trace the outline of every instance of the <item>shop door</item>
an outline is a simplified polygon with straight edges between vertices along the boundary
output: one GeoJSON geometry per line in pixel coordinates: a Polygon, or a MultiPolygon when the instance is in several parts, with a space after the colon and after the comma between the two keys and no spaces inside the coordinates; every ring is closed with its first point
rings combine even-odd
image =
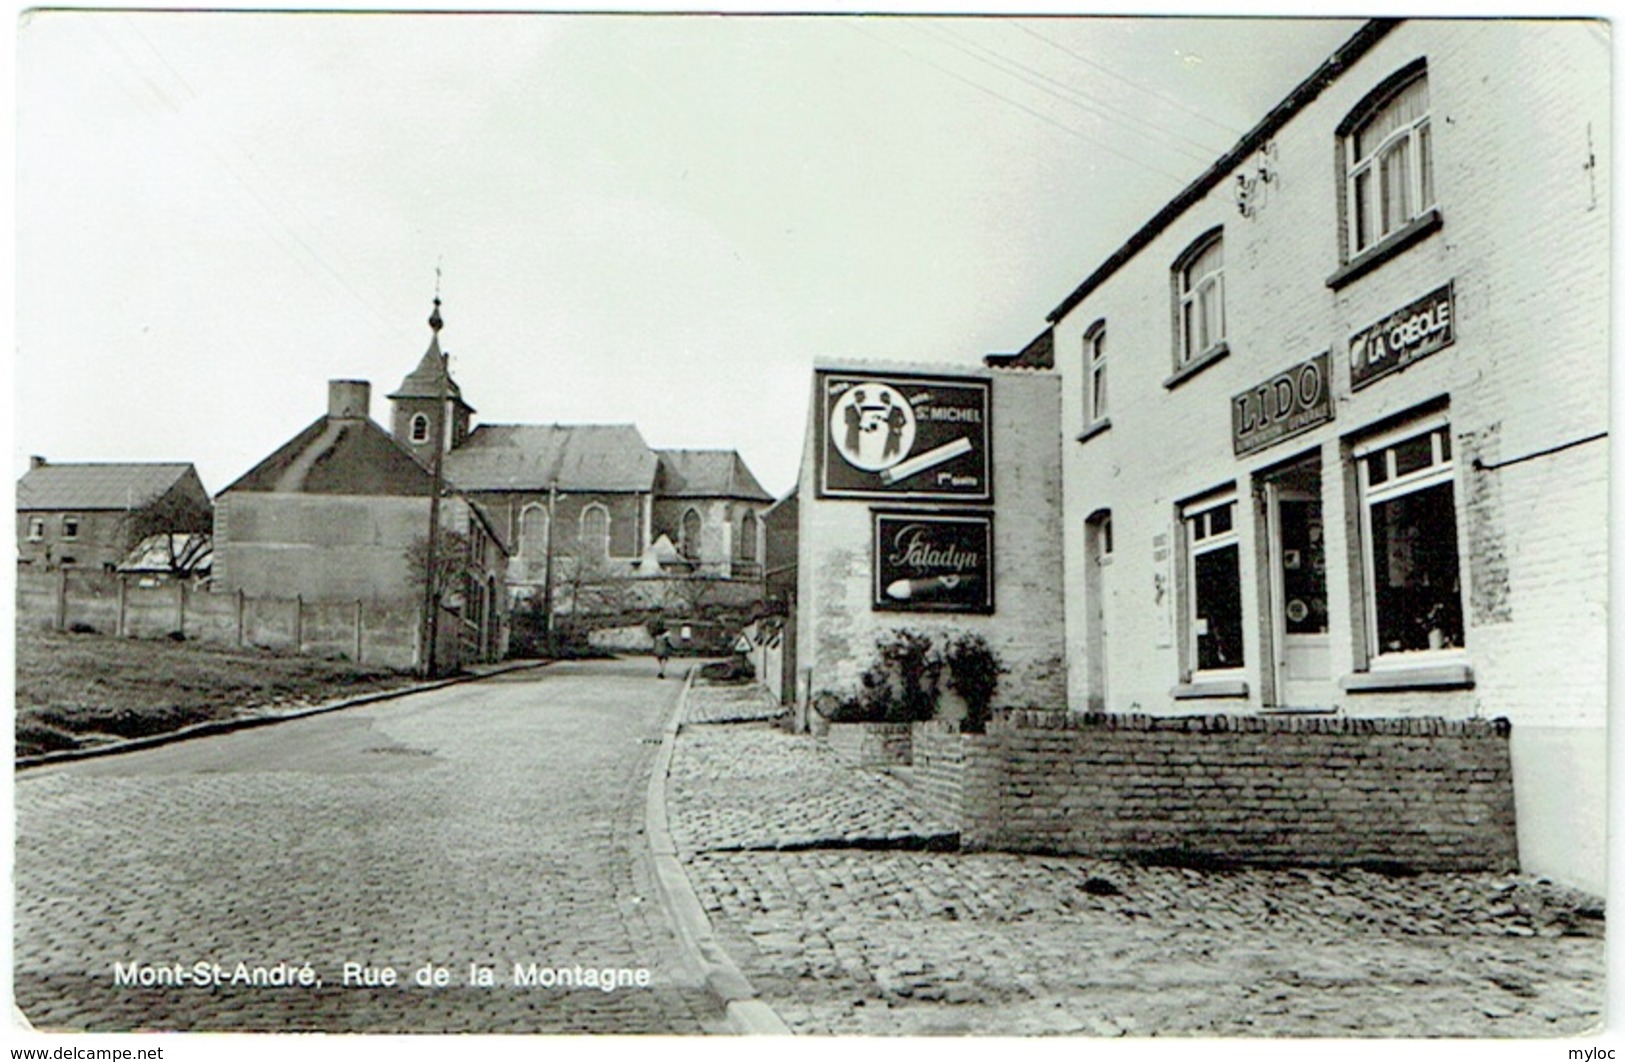
{"type": "Polygon", "coordinates": [[[1290,482],[1275,480],[1266,484],[1271,553],[1271,582],[1277,673],[1275,706],[1295,709],[1332,707],[1335,699],[1328,628],[1325,549],[1317,463],[1311,476],[1293,475],[1290,482]],[[1313,488],[1302,485],[1306,480],[1314,483],[1313,488]]]}

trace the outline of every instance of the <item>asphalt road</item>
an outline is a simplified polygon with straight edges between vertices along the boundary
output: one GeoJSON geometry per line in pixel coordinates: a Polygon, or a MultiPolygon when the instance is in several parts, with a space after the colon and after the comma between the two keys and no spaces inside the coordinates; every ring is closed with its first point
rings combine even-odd
{"type": "Polygon", "coordinates": [[[250,731],[20,773],[16,777],[14,992],[20,1011],[40,1029],[135,1030],[692,1033],[724,1029],[720,1013],[680,953],[651,880],[643,822],[646,780],[664,716],[679,693],[678,680],[657,681],[652,660],[562,664],[250,731]],[[608,969],[619,988],[581,987],[608,969]]]}

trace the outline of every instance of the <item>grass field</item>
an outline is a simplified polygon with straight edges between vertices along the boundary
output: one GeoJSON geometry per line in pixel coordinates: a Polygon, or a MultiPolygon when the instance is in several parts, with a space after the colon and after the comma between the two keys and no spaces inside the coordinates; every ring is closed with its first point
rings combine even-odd
{"type": "Polygon", "coordinates": [[[139,640],[35,630],[18,630],[16,642],[16,756],[23,756],[169,732],[202,722],[281,713],[303,706],[408,684],[415,680],[410,674],[314,658],[157,640],[139,640]]]}

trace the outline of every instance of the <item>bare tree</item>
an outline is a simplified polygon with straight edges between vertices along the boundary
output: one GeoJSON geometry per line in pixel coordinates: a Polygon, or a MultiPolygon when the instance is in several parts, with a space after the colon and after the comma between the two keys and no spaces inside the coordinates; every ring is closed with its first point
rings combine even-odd
{"type": "MultiPolygon", "coordinates": [[[[454,603],[454,595],[463,588],[468,576],[473,573],[471,543],[467,533],[443,528],[439,532],[433,575],[433,597],[444,609],[454,603]]],[[[418,535],[405,550],[412,585],[422,592],[428,570],[428,535],[418,535]]]]}
{"type": "Polygon", "coordinates": [[[212,509],[199,503],[178,490],[171,491],[127,512],[123,518],[124,549],[127,554],[148,537],[158,534],[189,533],[208,533],[212,531],[213,519],[212,509]]]}
{"type": "Polygon", "coordinates": [[[608,560],[600,555],[576,551],[554,554],[552,601],[555,613],[571,617],[571,626],[577,626],[581,617],[622,612],[627,607],[630,597],[626,579],[613,571],[608,560]]]}
{"type": "Polygon", "coordinates": [[[718,599],[724,581],[715,576],[691,575],[685,578],[672,580],[667,583],[668,591],[685,608],[685,614],[691,617],[699,618],[706,607],[718,599]]]}

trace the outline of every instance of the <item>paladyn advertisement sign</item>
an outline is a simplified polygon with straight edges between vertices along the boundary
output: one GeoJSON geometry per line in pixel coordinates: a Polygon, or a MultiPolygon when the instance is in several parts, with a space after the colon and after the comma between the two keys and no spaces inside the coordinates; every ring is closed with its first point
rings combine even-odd
{"type": "Polygon", "coordinates": [[[973,613],[989,614],[994,611],[992,514],[984,513],[875,512],[873,516],[874,582],[873,608],[877,611],[973,613]]]}

